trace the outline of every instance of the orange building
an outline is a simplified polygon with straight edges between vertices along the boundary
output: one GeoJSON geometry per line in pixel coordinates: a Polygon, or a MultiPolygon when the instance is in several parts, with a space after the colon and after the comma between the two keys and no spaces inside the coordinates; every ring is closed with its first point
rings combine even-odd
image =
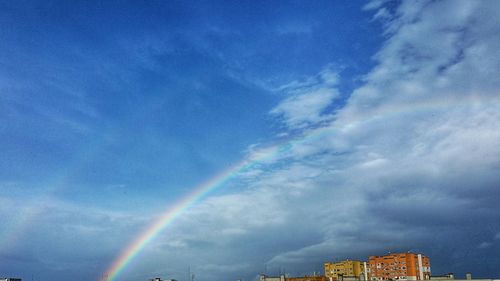
{"type": "Polygon", "coordinates": [[[380,280],[426,280],[430,279],[430,263],[429,258],[421,254],[407,253],[397,253],[393,254],[389,254],[384,256],[369,256],[369,264],[371,280],[375,281],[380,280]]]}

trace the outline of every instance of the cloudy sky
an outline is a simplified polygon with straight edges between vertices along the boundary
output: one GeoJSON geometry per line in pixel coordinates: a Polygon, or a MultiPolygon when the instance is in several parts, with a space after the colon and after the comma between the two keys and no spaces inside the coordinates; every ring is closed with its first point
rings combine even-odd
{"type": "Polygon", "coordinates": [[[42,281],[99,281],[131,243],[175,205],[219,175],[227,180],[209,186],[210,191],[197,201],[189,201],[173,222],[148,241],[113,281],[145,281],[156,276],[188,281],[188,267],[198,281],[255,279],[259,273],[301,275],[322,271],[322,262],[404,251],[420,252],[430,257],[433,274],[452,272],[459,276],[470,270],[477,277],[500,277],[500,75],[500,1],[383,1],[366,2],[350,1],[237,1],[233,2],[197,1],[0,1],[0,276],[42,281]]]}

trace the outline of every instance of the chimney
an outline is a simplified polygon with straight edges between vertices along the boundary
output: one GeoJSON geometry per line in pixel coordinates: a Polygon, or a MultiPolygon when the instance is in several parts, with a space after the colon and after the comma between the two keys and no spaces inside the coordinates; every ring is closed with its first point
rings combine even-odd
{"type": "Polygon", "coordinates": [[[448,278],[451,280],[455,279],[454,278],[454,274],[452,273],[448,273],[448,278]]]}
{"type": "Polygon", "coordinates": [[[472,275],[469,271],[467,274],[466,272],[466,279],[468,280],[472,280],[472,275]]]}

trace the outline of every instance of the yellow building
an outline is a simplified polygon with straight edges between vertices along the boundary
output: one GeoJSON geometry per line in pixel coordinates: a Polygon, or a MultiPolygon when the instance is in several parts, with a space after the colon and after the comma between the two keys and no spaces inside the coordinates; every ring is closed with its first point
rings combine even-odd
{"type": "Polygon", "coordinates": [[[325,262],[324,265],[325,276],[331,280],[340,280],[345,277],[355,277],[355,279],[362,280],[370,280],[367,278],[365,279],[365,267],[364,262],[353,260],[345,260],[337,263],[325,262]]]}

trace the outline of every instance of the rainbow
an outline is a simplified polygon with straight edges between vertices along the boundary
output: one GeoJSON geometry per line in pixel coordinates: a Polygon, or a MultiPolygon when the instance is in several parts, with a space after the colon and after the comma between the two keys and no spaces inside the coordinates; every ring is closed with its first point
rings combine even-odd
{"type": "MultiPolygon", "coordinates": [[[[190,193],[161,215],[159,219],[137,237],[117,258],[106,271],[104,275],[107,281],[114,281],[117,277],[145,247],[151,241],[165,228],[173,223],[182,213],[201,200],[206,195],[210,192],[222,186],[240,173],[251,168],[257,163],[289,150],[297,144],[305,142],[306,138],[293,141],[285,140],[278,144],[255,151],[241,161],[236,163],[197,187],[190,193]]],[[[321,128],[317,128],[316,136],[321,136],[333,129],[321,128]]],[[[311,140],[310,136],[307,140],[311,140]]]]}
{"type": "Polygon", "coordinates": [[[429,100],[404,106],[393,107],[389,107],[372,112],[360,118],[351,119],[348,123],[340,125],[335,122],[329,126],[315,128],[296,138],[291,140],[285,140],[271,147],[256,151],[242,161],[236,163],[214,177],[195,188],[192,192],[179,201],[169,209],[155,222],[135,239],[118,257],[107,270],[105,275],[109,281],[113,281],[125,268],[141,251],[150,242],[165,228],[170,225],[186,210],[198,202],[211,191],[216,189],[222,186],[240,173],[250,168],[256,163],[260,162],[277,155],[287,152],[297,145],[305,143],[332,133],[339,130],[349,129],[366,123],[375,122],[391,118],[396,118],[403,114],[410,114],[414,113],[419,114],[438,111],[443,112],[451,108],[464,107],[486,101],[495,106],[499,105],[499,98],[471,99],[467,98],[463,99],[457,99],[451,103],[447,98],[429,100]]]}
{"type": "MultiPolygon", "coordinates": [[[[113,263],[106,272],[105,276],[110,281],[114,280],[134,258],[138,255],[140,251],[160,233],[163,229],[171,224],[185,211],[202,199],[209,192],[223,185],[242,171],[252,166],[257,160],[250,158],[245,158],[245,159],[231,166],[208,181],[200,185],[169,209],[154,223],[132,242],[113,263]]],[[[267,148],[268,153],[261,151],[263,155],[267,155],[268,156],[274,154],[267,148]]]]}

